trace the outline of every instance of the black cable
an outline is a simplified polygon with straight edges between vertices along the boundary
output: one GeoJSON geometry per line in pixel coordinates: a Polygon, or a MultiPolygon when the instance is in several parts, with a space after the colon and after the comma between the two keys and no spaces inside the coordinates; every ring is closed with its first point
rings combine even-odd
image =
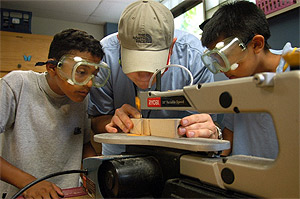
{"type": "Polygon", "coordinates": [[[38,62],[34,65],[37,66],[41,66],[45,65],[49,63],[56,66],[58,63],[58,61],[54,60],[49,60],[45,62],[38,62]]]}
{"type": "Polygon", "coordinates": [[[146,117],[144,118],[150,118],[150,115],[151,111],[150,109],[147,113],[146,117]]]}
{"type": "Polygon", "coordinates": [[[2,195],[2,199],[5,199],[7,194],[8,193],[3,193],[2,195]]]}
{"type": "Polygon", "coordinates": [[[35,180],[28,184],[16,193],[12,198],[12,199],[16,199],[19,196],[25,191],[29,188],[38,183],[49,178],[61,175],[73,173],[83,173],[87,174],[87,170],[66,170],[68,171],[57,172],[35,180]]]}
{"type": "Polygon", "coordinates": [[[161,91],[161,76],[162,78],[161,72],[158,72],[156,75],[156,89],[154,90],[158,91],[161,91]]]}

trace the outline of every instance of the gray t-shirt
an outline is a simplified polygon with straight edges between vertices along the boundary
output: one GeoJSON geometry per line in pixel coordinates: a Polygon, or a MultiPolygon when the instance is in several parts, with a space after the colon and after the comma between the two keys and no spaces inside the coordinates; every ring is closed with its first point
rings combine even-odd
{"type": "MultiPolygon", "coordinates": [[[[66,96],[59,95],[53,92],[49,86],[46,79],[46,73],[38,73],[31,71],[14,71],[4,76],[0,81],[0,133],[3,133],[3,140],[1,144],[3,158],[13,165],[30,174],[38,178],[57,172],[74,169],[80,169],[81,167],[83,144],[89,142],[90,138],[90,121],[86,112],[87,108],[88,96],[83,102],[79,103],[73,102],[66,96]]],[[[69,174],[48,179],[61,188],[68,188],[78,186],[79,174],[69,174]]],[[[0,180],[0,187],[1,193],[9,193],[8,199],[19,190],[14,187],[0,180]]]]}

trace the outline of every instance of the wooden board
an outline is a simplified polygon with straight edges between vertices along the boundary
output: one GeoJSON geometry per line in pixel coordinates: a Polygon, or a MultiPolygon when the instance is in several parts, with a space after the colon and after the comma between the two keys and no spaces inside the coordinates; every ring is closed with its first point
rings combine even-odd
{"type": "Polygon", "coordinates": [[[181,119],[152,119],[146,118],[134,119],[135,118],[131,119],[134,124],[133,130],[132,128],[130,132],[131,133],[141,135],[156,136],[160,137],[173,138],[179,138],[178,132],[178,128],[180,124],[181,119]]]}
{"type": "MultiPolygon", "coordinates": [[[[85,198],[85,199],[89,198],[93,198],[89,196],[83,187],[74,187],[76,188],[72,188],[62,189],[62,191],[64,194],[64,198],[81,199],[85,198]]],[[[16,198],[18,199],[24,199],[24,197],[23,196],[19,196],[19,197],[16,198]]]]}
{"type": "Polygon", "coordinates": [[[207,152],[214,151],[220,151],[225,150],[230,148],[230,142],[225,140],[221,140],[204,138],[188,138],[184,137],[180,138],[168,138],[153,136],[145,136],[127,133],[105,133],[101,134],[94,135],[95,142],[111,144],[135,145],[158,146],[179,149],[193,151],[203,151],[207,152]]]}

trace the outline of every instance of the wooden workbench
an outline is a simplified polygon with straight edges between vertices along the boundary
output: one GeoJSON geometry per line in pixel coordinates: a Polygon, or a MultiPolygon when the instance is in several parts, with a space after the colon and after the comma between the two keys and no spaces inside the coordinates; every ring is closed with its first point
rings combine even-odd
{"type": "MultiPolygon", "coordinates": [[[[85,192],[83,187],[77,187],[73,188],[65,189],[62,190],[65,195],[64,199],[65,198],[78,199],[89,199],[93,198],[91,197],[85,192]]],[[[16,198],[18,199],[24,199],[24,197],[23,196],[19,196],[19,197],[16,198]]]]}
{"type": "Polygon", "coordinates": [[[63,192],[65,195],[64,199],[65,198],[80,199],[84,199],[84,198],[88,199],[93,198],[89,196],[85,191],[83,187],[75,187],[77,188],[63,189],[63,192]]]}

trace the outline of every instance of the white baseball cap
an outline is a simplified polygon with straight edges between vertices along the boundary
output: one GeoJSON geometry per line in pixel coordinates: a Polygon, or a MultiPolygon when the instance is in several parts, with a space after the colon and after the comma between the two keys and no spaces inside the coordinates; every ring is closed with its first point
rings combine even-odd
{"type": "Polygon", "coordinates": [[[121,46],[121,59],[123,72],[126,74],[133,72],[142,71],[150,72],[154,73],[156,70],[166,66],[168,57],[169,50],[172,44],[174,35],[174,19],[172,14],[169,9],[162,4],[151,0],[139,0],[129,5],[123,12],[120,18],[118,28],[118,35],[121,46]]]}

